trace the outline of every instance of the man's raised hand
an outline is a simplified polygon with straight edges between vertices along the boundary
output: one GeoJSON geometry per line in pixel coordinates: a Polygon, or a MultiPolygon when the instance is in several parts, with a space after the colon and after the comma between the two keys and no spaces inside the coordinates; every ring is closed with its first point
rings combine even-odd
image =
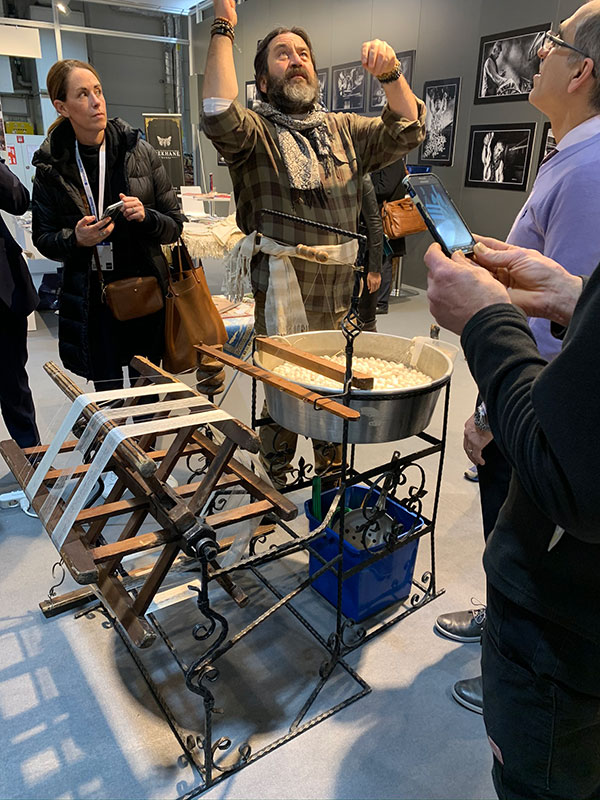
{"type": "Polygon", "coordinates": [[[213,0],[214,18],[221,17],[227,19],[234,27],[237,23],[237,19],[236,4],[235,0],[213,0]]]}
{"type": "Polygon", "coordinates": [[[370,73],[376,77],[385,73],[392,71],[396,65],[396,56],[392,47],[387,43],[378,39],[366,42],[362,44],[362,54],[361,58],[363,67],[370,73]]]}

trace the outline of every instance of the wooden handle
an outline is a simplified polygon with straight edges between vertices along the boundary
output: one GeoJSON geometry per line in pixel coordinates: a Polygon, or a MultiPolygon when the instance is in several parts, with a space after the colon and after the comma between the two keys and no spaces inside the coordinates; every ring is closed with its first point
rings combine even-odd
{"type": "MultiPolygon", "coordinates": [[[[345,376],[345,367],[324,358],[299,349],[285,342],[264,337],[256,337],[257,350],[274,355],[284,360],[313,371],[339,382],[343,387],[345,376]]],[[[351,385],[359,389],[372,390],[374,385],[374,378],[364,373],[353,372],[351,385]]]]}
{"type": "Polygon", "coordinates": [[[325,396],[320,395],[281,377],[275,375],[259,367],[249,364],[242,360],[218,351],[213,347],[204,344],[194,345],[197,350],[220,360],[226,365],[238,370],[291,395],[307,403],[315,404],[318,408],[329,412],[343,419],[356,420],[360,418],[360,413],[354,409],[343,405],[325,396]]]}
{"type": "Polygon", "coordinates": [[[300,244],[296,246],[297,255],[301,257],[316,261],[319,263],[326,263],[329,259],[329,255],[326,251],[300,244]]]}

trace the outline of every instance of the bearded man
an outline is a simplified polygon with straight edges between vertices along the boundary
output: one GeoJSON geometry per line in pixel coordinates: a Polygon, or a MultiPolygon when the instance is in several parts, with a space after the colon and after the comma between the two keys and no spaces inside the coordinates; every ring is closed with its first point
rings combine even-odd
{"type": "MultiPolygon", "coordinates": [[[[255,329],[257,334],[291,333],[306,330],[336,329],[350,306],[357,241],[291,220],[260,214],[265,208],[356,233],[361,206],[363,176],[397,160],[424,139],[424,104],[414,96],[403,76],[392,46],[377,39],[362,44],[362,66],[383,85],[388,100],[380,118],[368,118],[350,113],[327,113],[319,104],[319,87],[314,54],[308,34],[302,28],[275,28],[260,41],[254,62],[257,98],[251,111],[237,103],[238,87],[233,58],[233,44],[237,19],[235,0],[213,0],[215,19],[212,28],[203,87],[203,129],[229,167],[237,204],[237,224],[248,235],[237,247],[229,263],[229,283],[243,286],[244,270],[248,271],[255,299],[255,329]],[[325,264],[297,257],[295,245],[316,246],[330,256],[325,264]]],[[[262,458],[276,486],[283,487],[295,449],[296,436],[276,426],[261,426],[262,458]]],[[[326,443],[314,443],[317,474],[338,461],[326,443]]]]}

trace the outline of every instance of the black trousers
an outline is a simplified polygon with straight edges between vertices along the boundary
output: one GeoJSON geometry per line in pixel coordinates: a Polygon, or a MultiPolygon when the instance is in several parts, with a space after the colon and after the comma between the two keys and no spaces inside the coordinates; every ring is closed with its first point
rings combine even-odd
{"type": "Polygon", "coordinates": [[[484,537],[486,541],[494,527],[500,510],[507,497],[512,469],[510,465],[493,440],[484,449],[482,454],[486,464],[478,467],[480,499],[482,515],[484,537]]]}
{"type": "Polygon", "coordinates": [[[12,313],[0,300],[0,346],[2,350],[2,367],[0,371],[0,409],[10,436],[23,448],[39,444],[39,433],[36,425],[34,405],[26,371],[27,355],[27,319],[25,315],[12,313]]]}
{"type": "Polygon", "coordinates": [[[165,309],[147,316],[122,322],[117,321],[106,304],[100,301],[99,290],[94,282],[91,291],[88,323],[90,351],[93,366],[95,390],[99,391],[123,388],[123,366],[128,366],[130,381],[136,380],[138,372],[130,367],[129,363],[134,355],[146,356],[153,364],[160,364],[164,350],[165,309]]]}
{"type": "Polygon", "coordinates": [[[488,585],[486,626],[482,638],[482,664],[484,721],[494,756],[492,775],[499,800],[591,800],[600,798],[600,687],[598,680],[600,665],[600,646],[522,608],[488,585]]]}
{"type": "Polygon", "coordinates": [[[369,292],[367,285],[365,276],[362,292],[359,300],[358,313],[363,325],[363,330],[372,332],[376,332],[376,307],[379,290],[375,292],[369,292]]]}
{"type": "Polygon", "coordinates": [[[389,304],[389,299],[392,285],[393,271],[393,255],[385,254],[382,263],[382,267],[381,271],[382,275],[382,279],[380,287],[377,294],[376,304],[382,308],[387,309],[389,304]]]}

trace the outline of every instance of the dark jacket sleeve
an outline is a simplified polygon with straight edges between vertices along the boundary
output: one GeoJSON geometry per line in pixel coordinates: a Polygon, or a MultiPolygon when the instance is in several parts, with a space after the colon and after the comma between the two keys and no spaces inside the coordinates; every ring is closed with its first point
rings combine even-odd
{"type": "Polygon", "coordinates": [[[575,537],[585,542],[600,542],[600,507],[597,476],[597,438],[594,434],[600,414],[600,392],[597,385],[600,372],[600,349],[597,345],[600,322],[600,273],[597,269],[580,298],[562,352],[548,365],[540,356],[524,314],[511,305],[496,305],[483,309],[471,319],[463,331],[462,342],[469,365],[485,403],[494,438],[515,471],[526,493],[544,514],[575,537]]]}
{"type": "Polygon", "coordinates": [[[176,193],[171,183],[164,167],[153,147],[144,140],[140,140],[138,146],[145,149],[144,154],[149,160],[154,192],[155,208],[146,208],[146,218],[142,224],[145,228],[145,233],[160,244],[168,244],[177,241],[183,229],[184,215],[181,213],[176,193]]]}
{"type": "Polygon", "coordinates": [[[63,261],[76,250],[77,246],[73,227],[63,228],[62,206],[44,167],[37,167],[33,188],[32,209],[32,239],[37,249],[47,258],[57,261],[63,261]]]}
{"type": "Polygon", "coordinates": [[[383,226],[380,212],[372,182],[367,174],[363,179],[363,190],[361,210],[361,214],[367,230],[368,248],[368,272],[380,272],[383,258],[383,226]]]}
{"type": "Polygon", "coordinates": [[[0,209],[14,215],[19,216],[25,213],[29,206],[30,195],[27,189],[2,161],[0,164],[0,209]]]}
{"type": "Polygon", "coordinates": [[[371,176],[377,199],[380,204],[402,198],[406,193],[402,181],[406,173],[405,160],[401,159],[371,174],[371,176]]]}

